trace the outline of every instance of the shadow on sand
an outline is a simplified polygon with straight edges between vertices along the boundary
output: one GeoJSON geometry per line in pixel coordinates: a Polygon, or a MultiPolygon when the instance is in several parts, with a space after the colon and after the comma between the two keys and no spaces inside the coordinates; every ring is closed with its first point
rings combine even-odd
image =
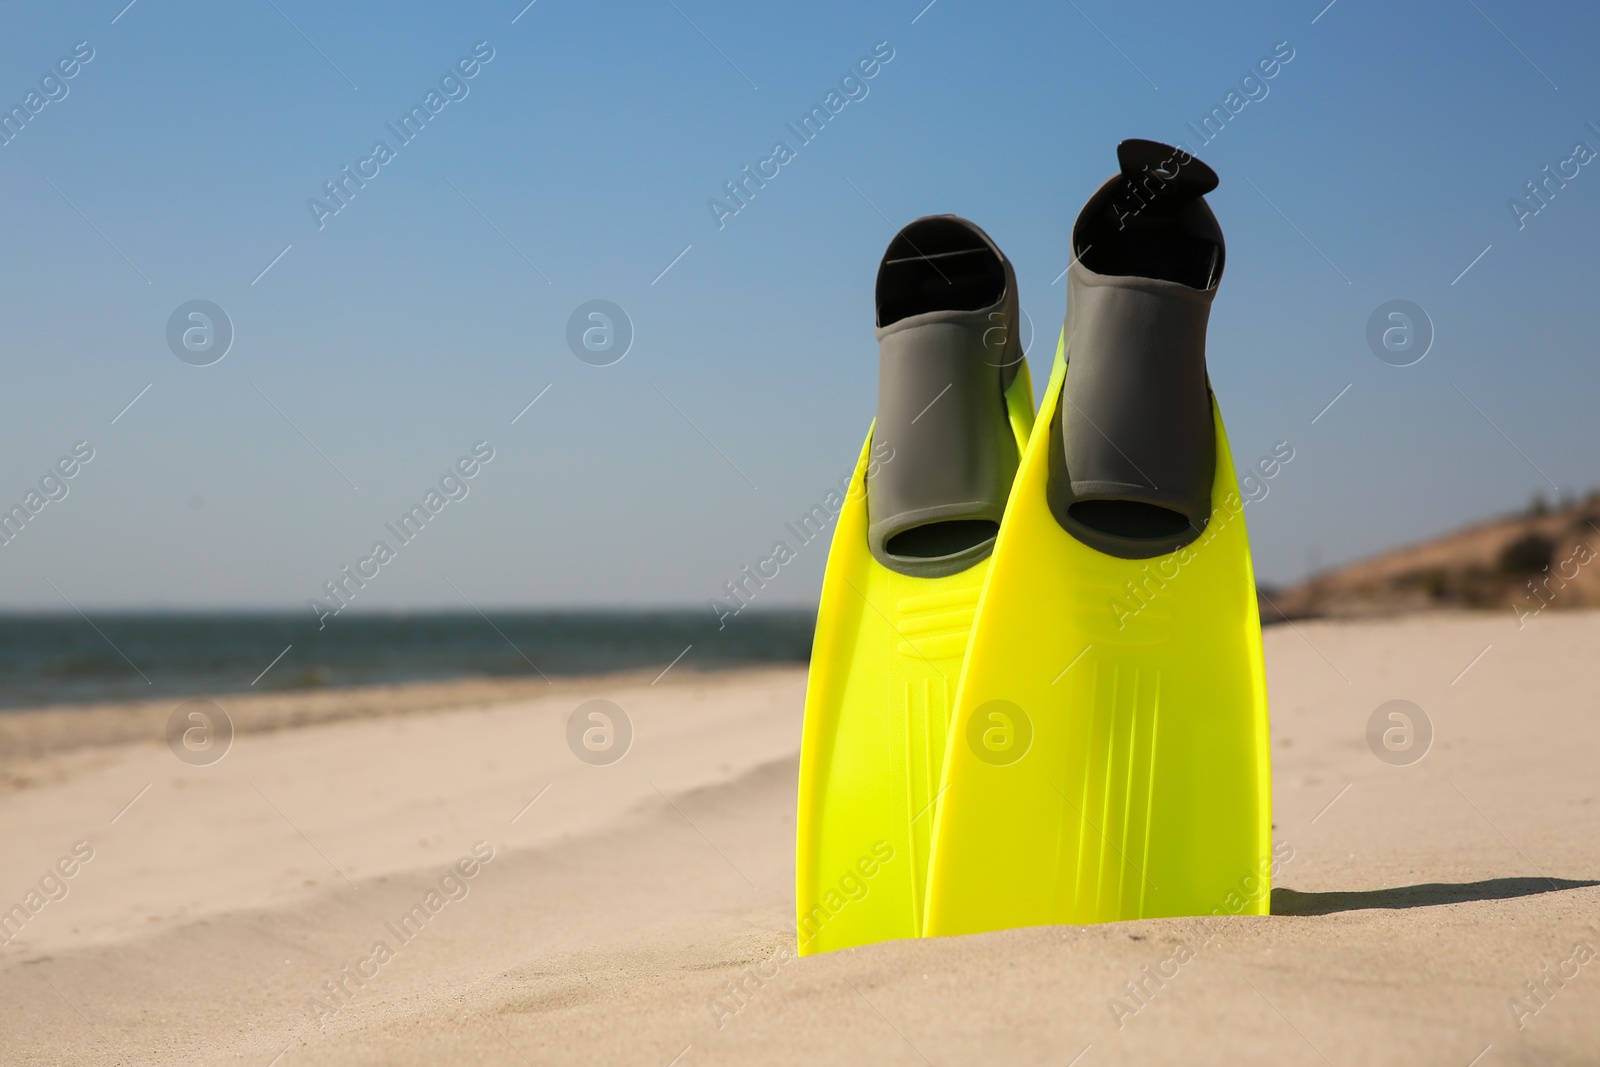
{"type": "Polygon", "coordinates": [[[1432,883],[1364,891],[1304,892],[1286,888],[1274,888],[1271,895],[1271,914],[1277,916],[1317,916],[1349,911],[1376,909],[1406,909],[1476,901],[1502,900],[1600,885],[1598,881],[1520,877],[1492,879],[1467,883],[1432,883]]]}

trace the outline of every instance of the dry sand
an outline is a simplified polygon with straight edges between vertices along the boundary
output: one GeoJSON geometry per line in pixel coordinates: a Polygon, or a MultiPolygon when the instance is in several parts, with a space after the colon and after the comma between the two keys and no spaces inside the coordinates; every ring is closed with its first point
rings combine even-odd
{"type": "Polygon", "coordinates": [[[242,724],[231,752],[212,767],[185,766],[158,740],[166,706],[0,716],[8,786],[0,792],[0,907],[10,907],[83,840],[94,853],[0,954],[0,1062],[9,1063],[309,1064],[776,1063],[1198,1063],[1499,1065],[1600,1063],[1600,966],[1579,943],[1600,947],[1600,708],[1596,708],[1600,613],[1545,615],[1519,632],[1509,614],[1280,625],[1267,631],[1278,839],[1293,848],[1269,917],[1227,919],[1207,944],[1184,919],[1024,930],[972,937],[889,943],[799,960],[790,957],[795,767],[804,683],[801,669],[581,680],[550,687],[487,682],[223,702],[242,724]],[[637,729],[631,751],[609,767],[581,764],[565,745],[566,717],[588,698],[616,700],[637,729]],[[1369,715],[1391,698],[1417,702],[1436,731],[1431,751],[1409,767],[1381,763],[1364,740],[1369,715]],[[404,945],[390,929],[481,841],[494,851],[404,945]],[[1148,968],[1177,974],[1138,1001],[1124,989],[1148,968]],[[750,990],[736,1012],[727,985],[743,978],[750,990]],[[108,717],[143,724],[132,734],[107,728],[108,717]],[[332,999],[325,984],[343,980],[352,996],[332,999]],[[1541,1006],[1523,983],[1547,982],[1541,1006]]]}

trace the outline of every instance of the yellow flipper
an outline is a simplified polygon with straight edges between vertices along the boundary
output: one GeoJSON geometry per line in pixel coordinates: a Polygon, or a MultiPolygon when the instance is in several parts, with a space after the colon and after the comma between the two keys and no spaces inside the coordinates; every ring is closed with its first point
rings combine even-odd
{"type": "MultiPolygon", "coordinates": [[[[870,429],[831,543],[820,603],[807,694],[800,764],[797,824],[797,927],[801,955],[890,939],[920,936],[930,839],[951,709],[988,558],[954,575],[936,578],[911,577],[887,570],[869,553],[865,480],[874,459],[870,429]]],[[[1006,394],[1007,413],[1020,452],[1033,425],[1033,389],[1024,363],[1006,394]]]]}
{"type": "Polygon", "coordinates": [[[932,937],[1028,926],[1213,913],[1266,914],[1271,844],[1268,734],[1259,620],[1242,506],[1221,417],[1213,409],[1216,446],[1211,516],[1201,537],[1181,550],[1143,561],[1114,558],[1083,545],[1056,522],[1046,501],[1050,431],[1066,374],[1063,337],[1034,436],[1023,458],[990,563],[956,703],[935,824],[924,934],[932,937]]]}

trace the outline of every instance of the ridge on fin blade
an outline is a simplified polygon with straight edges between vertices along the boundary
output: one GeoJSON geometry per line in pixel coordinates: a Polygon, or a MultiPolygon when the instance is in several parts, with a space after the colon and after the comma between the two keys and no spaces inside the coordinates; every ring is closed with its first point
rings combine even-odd
{"type": "Polygon", "coordinates": [[[1171,172],[1166,196],[1141,196],[1126,173],[1110,179],[1086,206],[1073,235],[1078,257],[1072,264],[1068,316],[1034,434],[1025,452],[990,562],[956,699],[935,821],[923,933],[932,937],[1037,925],[1203,914],[1267,914],[1271,872],[1270,779],[1265,684],[1254,582],[1244,518],[1225,430],[1204,374],[1204,326],[1222,262],[1221,233],[1202,199],[1208,167],[1183,188],[1171,172]]]}
{"type": "Polygon", "coordinates": [[[981,586],[1016,466],[1033,426],[1033,390],[1017,333],[1016,285],[1010,264],[980,229],[952,215],[917,220],[895,236],[880,268],[877,297],[880,364],[878,409],[838,515],[823,584],[808,684],[800,761],[796,864],[797,941],[801,955],[920,934],[929,850],[951,707],[981,586]]]}

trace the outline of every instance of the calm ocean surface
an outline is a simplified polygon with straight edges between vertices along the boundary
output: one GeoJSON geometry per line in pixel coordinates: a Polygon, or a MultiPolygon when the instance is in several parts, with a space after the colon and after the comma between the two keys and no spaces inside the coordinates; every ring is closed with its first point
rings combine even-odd
{"type": "Polygon", "coordinates": [[[90,614],[90,622],[76,615],[0,616],[0,708],[247,691],[303,689],[470,676],[558,676],[620,670],[662,670],[683,652],[676,668],[705,669],[771,663],[802,663],[809,658],[815,616],[810,612],[744,612],[719,631],[709,610],[659,612],[547,612],[474,614],[340,615],[319,632],[315,620],[299,615],[188,614],[90,614]]]}

